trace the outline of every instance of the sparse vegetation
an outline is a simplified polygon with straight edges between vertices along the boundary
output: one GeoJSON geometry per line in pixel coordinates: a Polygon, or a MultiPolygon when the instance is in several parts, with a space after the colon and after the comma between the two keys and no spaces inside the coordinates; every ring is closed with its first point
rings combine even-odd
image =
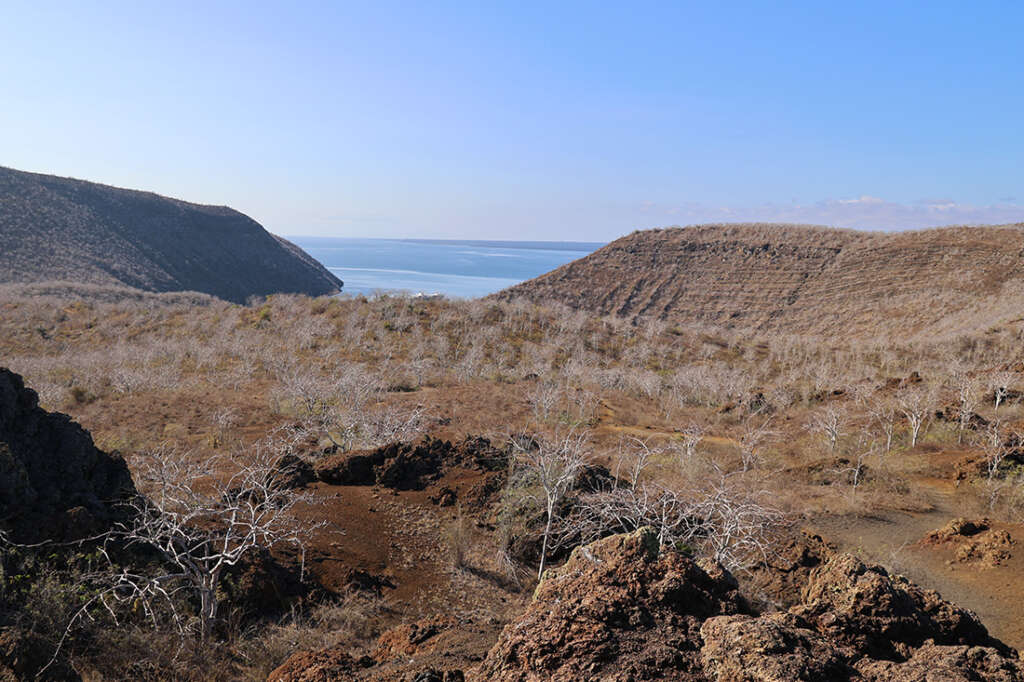
{"type": "MultiPolygon", "coordinates": [[[[141,489],[151,473],[178,460],[206,501],[203,524],[184,521],[184,531],[229,527],[210,505],[249,500],[230,483],[229,452],[257,459],[257,444],[274,433],[299,471],[291,480],[295,517],[304,524],[333,523],[306,538],[309,584],[273,607],[240,603],[235,573],[205,598],[184,589],[175,597],[190,644],[167,645],[176,621],[165,598],[158,630],[130,616],[115,629],[101,612],[79,622],[63,648],[72,663],[110,676],[175,677],[194,660],[219,660],[227,677],[262,678],[295,649],[333,646],[363,656],[382,627],[427,613],[486,614],[502,623],[525,604],[537,578],[584,542],[650,525],[662,547],[716,560],[741,576],[756,573],[795,526],[823,519],[856,525],[864,518],[944,507],[942,513],[979,508],[1000,524],[1024,522],[1024,478],[1020,474],[1020,388],[1014,368],[1024,329],[1012,322],[978,334],[824,339],[656,320],[595,316],[561,306],[514,300],[449,301],[395,296],[320,298],[281,295],[242,306],[190,295],[153,295],[107,288],[0,286],[2,361],[24,375],[48,409],[68,411],[91,431],[98,444],[126,455],[141,489]],[[387,476],[370,474],[371,483],[327,483],[320,470],[357,472],[358,462],[389,443],[418,441],[423,434],[456,442],[471,434],[514,445],[481,465],[468,458],[420,472],[408,452],[389,455],[387,476]],[[150,652],[135,666],[99,654],[116,642],[150,652]],[[332,636],[324,602],[363,613],[332,636]],[[170,457],[140,458],[168,441],[188,456],[170,457]],[[935,478],[950,485],[950,499],[934,494],[935,478]]],[[[66,602],[24,626],[37,633],[74,614],[71,582],[101,590],[93,575],[102,556],[75,562],[80,578],[62,571],[31,588],[66,602]]],[[[301,554],[280,546],[271,555],[285,566],[298,566],[301,554]]]]}

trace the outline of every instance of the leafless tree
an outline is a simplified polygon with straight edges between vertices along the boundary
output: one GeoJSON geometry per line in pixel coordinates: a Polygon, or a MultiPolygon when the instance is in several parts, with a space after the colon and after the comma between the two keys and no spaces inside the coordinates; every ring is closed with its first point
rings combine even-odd
{"type": "Polygon", "coordinates": [[[553,526],[561,503],[587,465],[589,455],[587,448],[587,433],[570,432],[565,435],[549,440],[537,438],[527,443],[517,439],[511,440],[519,465],[525,468],[541,488],[543,499],[540,500],[545,510],[545,525],[543,533],[538,579],[542,576],[546,563],[547,552],[553,526]]]}
{"type": "Polygon", "coordinates": [[[683,443],[682,453],[685,461],[680,463],[683,465],[687,462],[692,461],[696,454],[697,448],[703,440],[705,435],[705,428],[701,425],[696,423],[692,423],[682,430],[682,445],[683,443]]]}
{"type": "Polygon", "coordinates": [[[910,429],[910,446],[914,447],[917,443],[923,428],[927,422],[930,411],[933,406],[933,399],[930,391],[922,387],[915,387],[902,389],[898,396],[899,409],[907,421],[910,429]]]}
{"type": "Polygon", "coordinates": [[[870,434],[862,433],[856,448],[855,453],[847,465],[836,469],[835,472],[840,475],[849,475],[851,498],[855,499],[866,468],[866,462],[868,458],[874,451],[870,438],[870,434]]]}
{"type": "Polygon", "coordinates": [[[368,411],[361,425],[361,431],[365,444],[374,446],[385,443],[414,440],[423,430],[427,414],[423,405],[417,405],[411,408],[386,407],[381,406],[376,409],[368,411]]]}
{"type": "Polygon", "coordinates": [[[702,488],[687,491],[674,489],[640,476],[649,461],[641,456],[630,465],[631,476],[625,485],[610,484],[606,488],[580,497],[575,503],[573,513],[562,524],[562,536],[586,543],[612,533],[629,532],[648,525],[657,531],[660,546],[671,546],[681,543],[703,548],[710,556],[732,570],[744,569],[753,562],[764,558],[770,549],[772,532],[784,521],[783,513],[761,502],[765,493],[751,493],[729,475],[722,473],[717,481],[702,488]]]}
{"type": "Polygon", "coordinates": [[[304,367],[290,366],[278,373],[284,398],[298,414],[303,421],[307,431],[325,439],[343,453],[359,445],[374,446],[387,442],[412,438],[422,430],[424,413],[421,407],[406,409],[382,403],[383,387],[376,377],[360,365],[345,365],[331,377],[324,377],[304,367]]]}
{"type": "Polygon", "coordinates": [[[955,377],[958,401],[958,444],[962,444],[964,431],[968,426],[981,399],[978,381],[964,373],[955,377]]]}
{"type": "Polygon", "coordinates": [[[648,441],[640,438],[631,436],[623,439],[620,443],[615,474],[616,479],[628,481],[631,488],[636,489],[640,483],[652,457],[659,452],[659,448],[652,448],[648,441]],[[624,479],[622,472],[623,465],[626,465],[626,470],[624,479]]]}
{"type": "Polygon", "coordinates": [[[689,514],[689,501],[679,492],[653,482],[645,482],[634,486],[611,486],[583,496],[577,500],[572,515],[562,523],[561,534],[564,538],[583,543],[587,543],[611,533],[631,532],[645,526],[651,526],[657,531],[660,545],[670,545],[689,536],[692,523],[689,514]]]}
{"type": "MultiPolygon", "coordinates": [[[[161,558],[164,569],[151,574],[124,569],[118,572],[110,596],[123,603],[139,603],[151,613],[155,601],[161,598],[173,605],[175,594],[186,590],[196,595],[199,603],[197,635],[204,640],[210,637],[219,610],[218,589],[225,570],[260,549],[270,550],[285,544],[294,546],[303,557],[306,541],[323,523],[304,522],[295,515],[297,506],[312,502],[309,494],[283,486],[280,469],[281,453],[273,444],[263,443],[234,458],[198,461],[188,453],[167,447],[139,456],[131,466],[141,494],[126,503],[130,519],[116,524],[107,541],[128,547],[137,546],[154,552],[161,558]]],[[[175,620],[184,632],[185,627],[175,613],[175,620]]]]}
{"type": "Polygon", "coordinates": [[[466,381],[472,380],[480,375],[485,364],[486,358],[486,352],[483,343],[478,340],[468,345],[455,367],[457,375],[461,380],[466,381]]]}
{"type": "MultiPolygon", "coordinates": [[[[983,435],[981,444],[985,459],[985,470],[986,474],[985,485],[990,511],[994,509],[1007,484],[1006,479],[1000,475],[1003,463],[1012,451],[1007,446],[1005,436],[999,423],[995,422],[988,427],[983,435]]],[[[1014,440],[1020,442],[1019,434],[1014,440]]]]}
{"type": "Polygon", "coordinates": [[[553,384],[544,382],[537,385],[530,393],[528,397],[534,416],[539,422],[546,422],[556,407],[562,392],[559,387],[553,384]]]}
{"type": "Polygon", "coordinates": [[[421,338],[421,340],[413,346],[409,353],[407,364],[415,380],[417,387],[422,386],[427,378],[427,371],[433,365],[433,360],[429,354],[428,340],[421,338]]]}
{"type": "Polygon", "coordinates": [[[765,493],[750,493],[724,476],[720,481],[709,484],[689,507],[686,514],[689,521],[688,538],[702,545],[710,556],[731,571],[744,570],[754,563],[766,558],[772,544],[772,533],[785,521],[784,513],[762,502],[765,493]]]}
{"type": "Polygon", "coordinates": [[[831,452],[835,451],[838,441],[843,435],[843,416],[840,410],[832,406],[828,406],[823,410],[812,415],[808,429],[814,432],[820,432],[827,442],[831,452]]]}
{"type": "Polygon", "coordinates": [[[889,400],[884,398],[877,401],[866,403],[868,411],[872,419],[878,426],[881,430],[885,441],[884,452],[886,455],[891,451],[895,434],[897,418],[898,414],[896,406],[889,400]]]}
{"type": "Polygon", "coordinates": [[[986,430],[983,436],[982,445],[986,460],[986,474],[989,481],[996,477],[1003,462],[1009,453],[1009,449],[1005,446],[1004,439],[999,422],[993,422],[986,430]]]}
{"type": "Polygon", "coordinates": [[[659,545],[672,544],[687,536],[689,525],[688,509],[689,502],[683,493],[651,480],[645,475],[653,457],[658,451],[641,438],[629,438],[620,445],[615,477],[596,491],[581,496],[574,502],[572,514],[560,524],[561,539],[575,542],[588,543],[610,533],[630,532],[644,526],[651,526],[658,531],[659,545]]]}
{"type": "Polygon", "coordinates": [[[224,442],[228,431],[236,424],[238,417],[237,411],[229,407],[225,407],[217,410],[211,415],[211,422],[214,428],[213,438],[215,447],[220,447],[224,442]]]}
{"type": "Polygon", "coordinates": [[[757,418],[753,416],[746,421],[739,441],[742,471],[747,471],[756,467],[760,460],[760,447],[774,437],[775,433],[769,429],[771,421],[771,416],[758,424],[757,418]]]}
{"type": "Polygon", "coordinates": [[[996,411],[1009,395],[1010,387],[1016,376],[1014,373],[1002,371],[989,375],[988,380],[988,387],[993,393],[994,406],[996,411]]]}

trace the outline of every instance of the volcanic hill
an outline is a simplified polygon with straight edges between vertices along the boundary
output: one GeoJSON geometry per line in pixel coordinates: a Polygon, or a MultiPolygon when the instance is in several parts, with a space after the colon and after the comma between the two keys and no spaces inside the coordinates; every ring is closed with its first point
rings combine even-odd
{"type": "Polygon", "coordinates": [[[828,336],[890,334],[904,336],[954,334],[1019,321],[1024,297],[1024,224],[984,227],[954,227],[894,233],[852,231],[810,226],[755,224],[733,224],[638,231],[617,240],[590,255],[497,294],[497,298],[560,302],[577,309],[632,318],[648,316],[676,323],[703,323],[721,327],[828,336]]]}
{"type": "Polygon", "coordinates": [[[198,205],[145,192],[0,167],[0,283],[23,283],[59,280],[97,284],[119,284],[154,292],[197,291],[240,303],[251,296],[278,293],[330,294],[341,289],[342,282],[293,243],[271,234],[250,217],[227,207],[198,205]]]}

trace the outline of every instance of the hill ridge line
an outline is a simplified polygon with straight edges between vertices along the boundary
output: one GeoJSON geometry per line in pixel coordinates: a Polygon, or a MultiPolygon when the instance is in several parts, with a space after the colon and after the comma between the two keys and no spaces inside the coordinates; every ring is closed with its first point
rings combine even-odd
{"type": "Polygon", "coordinates": [[[69,281],[93,285],[121,285],[152,292],[197,291],[241,304],[251,297],[278,293],[331,294],[340,290],[343,282],[294,244],[268,232],[252,218],[230,207],[198,204],[143,191],[0,167],[0,283],[26,284],[53,281],[69,281]]]}
{"type": "Polygon", "coordinates": [[[954,334],[1003,323],[1014,308],[1024,306],[1024,223],[979,227],[956,226],[901,232],[871,232],[811,226],[748,223],[744,224],[713,224],[637,231],[559,269],[499,292],[494,298],[558,302],[577,309],[629,318],[652,317],[676,323],[708,324],[730,328],[830,336],[954,334]]]}

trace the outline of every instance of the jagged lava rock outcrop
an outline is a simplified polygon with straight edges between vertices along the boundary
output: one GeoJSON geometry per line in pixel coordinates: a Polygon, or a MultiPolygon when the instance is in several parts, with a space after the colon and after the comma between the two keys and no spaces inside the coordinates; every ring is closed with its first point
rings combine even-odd
{"type": "Polygon", "coordinates": [[[332,454],[321,459],[315,469],[316,478],[333,485],[377,485],[397,490],[421,490],[440,477],[445,469],[455,466],[462,466],[484,472],[503,472],[507,466],[508,454],[492,446],[489,440],[479,437],[468,437],[456,443],[426,436],[418,443],[395,442],[375,449],[332,454]]]}
{"type": "Polygon", "coordinates": [[[732,576],[708,562],[703,566],[677,552],[659,553],[656,535],[643,530],[629,535],[616,535],[574,550],[564,566],[546,572],[526,612],[506,628],[481,668],[481,679],[508,681],[554,679],[652,680],[656,679],[705,680],[699,656],[701,623],[717,615],[744,613],[748,609],[732,576]]]}
{"type": "Polygon", "coordinates": [[[712,561],[695,561],[675,551],[659,551],[655,534],[650,528],[611,537],[575,549],[563,566],[547,571],[526,611],[506,625],[480,665],[473,653],[486,633],[471,623],[440,617],[398,627],[383,636],[374,654],[356,660],[341,647],[315,652],[298,652],[271,675],[272,682],[317,682],[344,679],[396,682],[405,680],[531,682],[552,680],[730,682],[855,681],[878,682],[1019,682],[1024,676],[1017,652],[990,636],[974,614],[941,599],[939,595],[845,554],[831,555],[810,571],[799,602],[787,611],[755,613],[730,574],[712,561]]]}
{"type": "Polygon", "coordinates": [[[728,572],[708,562],[698,563],[675,552],[658,553],[652,531],[644,528],[632,534],[610,537],[574,551],[565,566],[547,573],[526,612],[507,626],[473,679],[520,682],[547,680],[593,679],[606,681],[673,680],[709,682],[716,680],[778,682],[797,680],[955,681],[984,680],[1007,682],[1024,679],[1016,652],[991,637],[973,614],[876,566],[869,566],[848,555],[836,555],[812,571],[800,603],[786,612],[752,614],[728,572]]]}
{"type": "Polygon", "coordinates": [[[0,527],[18,541],[35,541],[47,539],[78,539],[109,522],[117,512],[113,504],[123,496],[134,493],[134,486],[124,459],[97,450],[89,433],[67,415],[47,412],[39,407],[36,392],[25,386],[22,377],[5,368],[0,368],[0,527]]]}

